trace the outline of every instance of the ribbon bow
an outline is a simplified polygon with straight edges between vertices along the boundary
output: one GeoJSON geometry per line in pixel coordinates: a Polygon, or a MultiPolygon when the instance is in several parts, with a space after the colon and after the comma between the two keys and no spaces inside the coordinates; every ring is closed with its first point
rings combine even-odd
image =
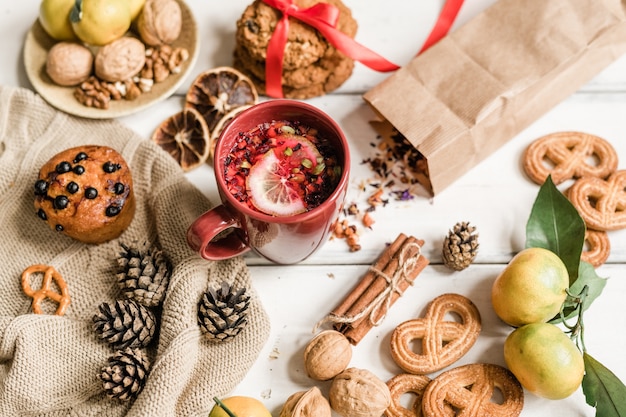
{"type": "MultiPolygon", "coordinates": [[[[325,3],[318,3],[308,8],[301,8],[294,4],[293,0],[261,0],[266,4],[280,11],[282,15],[276,26],[268,45],[266,61],[266,94],[271,97],[283,97],[282,86],[282,77],[284,52],[289,30],[289,16],[297,19],[311,26],[319,31],[331,45],[349,57],[378,72],[387,72],[396,70],[400,67],[359,43],[336,28],[339,16],[339,10],[336,6],[325,3]]],[[[436,25],[420,53],[447,33],[454,20],[464,0],[448,0],[445,5],[436,25]]]]}

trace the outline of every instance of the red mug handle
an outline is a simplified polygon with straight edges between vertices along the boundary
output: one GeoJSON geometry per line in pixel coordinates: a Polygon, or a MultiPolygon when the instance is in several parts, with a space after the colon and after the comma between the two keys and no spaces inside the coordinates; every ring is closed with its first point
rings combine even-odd
{"type": "Polygon", "coordinates": [[[251,249],[235,230],[220,239],[214,240],[217,235],[229,228],[237,229],[241,229],[241,225],[238,219],[223,205],[219,205],[206,212],[196,219],[187,230],[187,241],[190,247],[199,253],[204,259],[217,261],[231,258],[245,253],[251,249]]]}

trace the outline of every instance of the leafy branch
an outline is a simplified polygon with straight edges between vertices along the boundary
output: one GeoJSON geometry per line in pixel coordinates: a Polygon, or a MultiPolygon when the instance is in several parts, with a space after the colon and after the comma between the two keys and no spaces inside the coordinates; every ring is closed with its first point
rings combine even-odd
{"type": "Polygon", "coordinates": [[[526,247],[539,247],[551,250],[559,256],[568,270],[570,281],[568,295],[559,314],[550,321],[552,324],[562,323],[583,354],[585,369],[582,385],[587,404],[596,408],[596,417],[626,417],[626,387],[616,375],[590,355],[586,350],[584,340],[584,327],[583,314],[601,294],[606,284],[606,279],[599,277],[591,264],[580,260],[583,248],[586,228],[584,221],[571,203],[557,188],[549,176],[541,187],[533,206],[526,227],[526,247]],[[567,320],[576,318],[575,325],[569,325],[567,320]]]}

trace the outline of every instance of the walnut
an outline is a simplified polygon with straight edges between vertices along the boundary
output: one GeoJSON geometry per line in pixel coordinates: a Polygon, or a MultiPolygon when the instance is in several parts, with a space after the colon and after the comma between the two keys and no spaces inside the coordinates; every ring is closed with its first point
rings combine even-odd
{"type": "Polygon", "coordinates": [[[125,96],[124,96],[126,100],[133,100],[140,96],[143,93],[139,86],[132,80],[127,80],[124,82],[125,90],[126,91],[125,96]]]}
{"type": "Polygon", "coordinates": [[[111,100],[120,100],[124,97],[123,96],[122,92],[118,89],[114,83],[112,83],[101,81],[100,84],[104,90],[105,89],[110,94],[111,100]]]}
{"type": "Polygon", "coordinates": [[[149,79],[156,83],[162,82],[172,74],[181,72],[182,64],[190,57],[186,48],[173,48],[169,45],[161,45],[156,47],[150,47],[146,49],[146,61],[144,66],[140,73],[140,78],[149,79]]]}
{"type": "Polygon", "coordinates": [[[172,74],[176,74],[181,72],[182,68],[182,64],[189,59],[189,52],[186,48],[178,47],[173,50],[171,55],[168,61],[168,68],[172,74]]]}
{"type": "Polygon", "coordinates": [[[91,76],[85,81],[80,84],[74,91],[74,96],[78,102],[88,107],[92,107],[100,109],[108,109],[111,98],[111,92],[106,85],[98,80],[95,76],[91,76]]]}
{"type": "Polygon", "coordinates": [[[143,93],[147,93],[151,91],[154,85],[154,80],[149,78],[137,78],[136,83],[139,88],[143,93]]]}
{"type": "Polygon", "coordinates": [[[70,86],[77,85],[88,79],[92,72],[94,58],[90,49],[80,44],[73,42],[57,42],[49,51],[46,58],[46,71],[54,83],[63,86],[70,86]]]}
{"type": "Polygon", "coordinates": [[[136,27],[139,34],[142,39],[146,44],[154,46],[173,43],[179,37],[182,27],[182,12],[180,6],[176,0],[147,0],[142,10],[137,19],[136,27]]]}
{"type": "Polygon", "coordinates": [[[306,347],[304,351],[304,362],[306,371],[309,377],[322,381],[331,379],[346,369],[352,357],[352,350],[350,342],[342,333],[335,330],[324,330],[313,338],[306,347]]]}
{"type": "Polygon", "coordinates": [[[331,417],[332,413],[329,403],[316,386],[306,391],[298,392],[290,396],[282,407],[279,417],[331,417]]]}
{"type": "Polygon", "coordinates": [[[114,82],[127,80],[142,70],[145,62],[145,45],[139,40],[135,38],[127,36],[118,39],[100,48],[96,54],[95,61],[95,71],[97,77],[106,81],[114,82]]]}
{"type": "Polygon", "coordinates": [[[348,368],[334,378],[329,390],[330,407],[343,417],[380,417],[391,403],[391,397],[389,389],[386,383],[381,380],[368,370],[356,368],[348,368]]]}
{"type": "Polygon", "coordinates": [[[173,50],[171,46],[167,44],[162,44],[164,45],[160,45],[157,49],[160,57],[163,61],[168,61],[171,55],[173,50]]]}
{"type": "Polygon", "coordinates": [[[165,62],[164,63],[160,58],[153,63],[153,70],[154,82],[157,83],[161,82],[168,78],[170,74],[170,72],[165,62]]]}

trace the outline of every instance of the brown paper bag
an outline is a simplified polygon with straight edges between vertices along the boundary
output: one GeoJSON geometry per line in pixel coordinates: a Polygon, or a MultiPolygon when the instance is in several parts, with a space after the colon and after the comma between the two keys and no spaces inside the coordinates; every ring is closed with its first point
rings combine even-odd
{"type": "Polygon", "coordinates": [[[364,95],[365,99],[379,115],[401,133],[426,158],[430,184],[424,184],[433,194],[437,194],[589,80],[626,51],[626,0],[500,0],[463,26],[444,38],[364,95]]]}

